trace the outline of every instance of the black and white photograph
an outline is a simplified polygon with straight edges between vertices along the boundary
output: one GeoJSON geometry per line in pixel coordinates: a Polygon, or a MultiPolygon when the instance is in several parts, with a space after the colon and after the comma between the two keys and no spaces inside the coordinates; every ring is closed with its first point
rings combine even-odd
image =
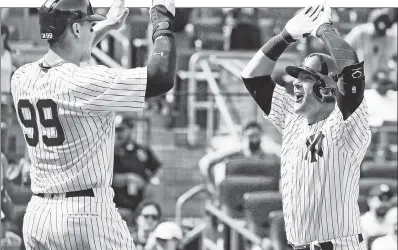
{"type": "Polygon", "coordinates": [[[398,250],[397,187],[398,180],[397,73],[398,8],[382,0],[372,6],[357,2],[331,1],[298,2],[226,1],[201,2],[168,0],[131,1],[127,0],[25,0],[0,4],[1,104],[1,206],[1,250],[323,250],[398,250]]]}

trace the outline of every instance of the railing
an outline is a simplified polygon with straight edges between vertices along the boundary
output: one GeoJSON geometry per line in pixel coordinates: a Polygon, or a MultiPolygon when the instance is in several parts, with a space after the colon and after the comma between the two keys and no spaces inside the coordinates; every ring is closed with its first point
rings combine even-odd
{"type": "Polygon", "coordinates": [[[120,43],[122,48],[122,57],[119,64],[123,67],[126,68],[131,68],[132,66],[132,45],[129,39],[118,31],[113,31],[109,32],[108,37],[107,37],[100,42],[100,46],[107,47],[106,50],[114,51],[113,48],[114,44],[112,43],[115,41],[120,43]]]}
{"type": "MultiPolygon", "coordinates": [[[[219,88],[214,76],[214,72],[210,69],[212,65],[221,66],[218,62],[219,59],[249,59],[253,56],[253,52],[242,52],[238,53],[234,52],[210,51],[201,51],[192,55],[189,61],[188,72],[188,92],[193,94],[188,95],[188,143],[193,146],[197,143],[196,135],[197,131],[196,111],[200,109],[206,109],[208,119],[207,124],[206,139],[208,143],[213,135],[214,121],[213,117],[215,106],[219,110],[222,118],[225,123],[229,133],[234,137],[238,136],[237,127],[233,119],[224,96],[221,95],[219,88]],[[209,101],[202,102],[197,102],[195,95],[197,91],[197,74],[204,74],[206,80],[212,95],[209,101]],[[216,105],[213,104],[213,97],[216,105]]],[[[233,72],[234,75],[239,74],[236,69],[233,72]]],[[[224,69],[229,73],[229,67],[224,69]]]]}
{"type": "MultiPolygon", "coordinates": [[[[237,220],[233,219],[217,208],[210,203],[206,205],[206,210],[211,216],[215,216],[220,223],[226,227],[230,229],[230,250],[239,250],[239,237],[242,236],[246,239],[245,240],[256,246],[261,247],[263,239],[250,230],[244,226],[242,222],[237,220]]],[[[216,243],[211,240],[211,239],[204,237],[203,242],[204,247],[203,250],[207,249],[212,250],[223,250],[223,248],[216,243]]]]}
{"type": "Polygon", "coordinates": [[[205,193],[209,194],[207,189],[204,184],[195,186],[187,191],[179,197],[176,203],[175,217],[175,221],[180,227],[182,223],[182,208],[185,203],[199,194],[204,193],[205,193]]]}

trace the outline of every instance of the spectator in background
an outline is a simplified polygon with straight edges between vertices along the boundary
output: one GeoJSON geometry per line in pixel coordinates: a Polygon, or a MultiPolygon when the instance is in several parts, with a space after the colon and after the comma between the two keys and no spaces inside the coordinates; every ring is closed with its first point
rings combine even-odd
{"type": "Polygon", "coordinates": [[[379,71],[374,74],[372,81],[371,89],[367,89],[364,94],[367,102],[371,104],[368,108],[369,116],[369,120],[370,126],[378,127],[382,125],[384,121],[390,121],[397,122],[397,108],[396,106],[398,98],[397,97],[397,91],[393,91],[394,83],[390,80],[386,71],[379,71]]]}
{"type": "Polygon", "coordinates": [[[227,11],[225,21],[227,27],[230,26],[230,35],[227,28],[227,34],[225,35],[229,35],[229,46],[224,49],[231,50],[255,50],[259,49],[262,45],[262,34],[258,22],[258,9],[254,8],[238,8],[232,9],[228,12],[227,11]]]}
{"type": "MultiPolygon", "coordinates": [[[[372,13],[370,14],[368,23],[356,26],[350,32],[344,39],[353,47],[357,54],[360,61],[365,60],[365,74],[366,79],[372,79],[373,75],[378,71],[388,69],[390,60],[394,55],[397,56],[397,12],[395,8],[387,8],[383,9],[377,9],[372,13]]],[[[371,81],[366,81],[367,88],[371,87],[371,81]]]]}
{"type": "Polygon", "coordinates": [[[163,222],[157,226],[150,238],[147,245],[146,250],[176,250],[180,249],[180,245],[183,238],[183,233],[180,227],[176,223],[172,222],[163,222]]]}
{"type": "Polygon", "coordinates": [[[208,185],[209,189],[213,191],[214,185],[219,185],[225,177],[225,163],[229,160],[235,158],[239,158],[246,157],[251,158],[255,157],[262,158],[267,158],[271,161],[275,161],[275,163],[279,163],[280,159],[275,155],[266,153],[262,147],[262,129],[260,125],[256,122],[249,122],[244,128],[242,133],[241,144],[236,147],[209,153],[202,158],[199,162],[199,167],[200,171],[208,185]]]}
{"type": "Polygon", "coordinates": [[[397,242],[397,207],[392,207],[388,212],[386,215],[385,223],[388,231],[387,235],[376,239],[373,243],[371,247],[371,250],[394,250],[398,249],[397,242]]]}
{"type": "Polygon", "coordinates": [[[133,230],[132,235],[134,242],[136,246],[136,250],[141,250],[145,249],[149,238],[161,220],[162,212],[161,208],[159,204],[153,201],[144,201],[140,203],[136,211],[136,219],[135,221],[136,225],[133,230]]]}
{"type": "Polygon", "coordinates": [[[361,216],[361,222],[363,230],[363,234],[366,245],[369,237],[388,234],[388,230],[385,225],[385,216],[390,206],[390,202],[395,194],[388,185],[382,184],[383,185],[378,185],[372,188],[369,193],[367,202],[370,210],[361,216]]]}
{"type": "Polygon", "coordinates": [[[6,158],[4,154],[1,154],[0,178],[1,188],[1,206],[0,204],[1,212],[1,249],[10,250],[19,250],[22,245],[22,238],[13,232],[9,230],[11,225],[11,221],[14,219],[15,213],[15,208],[14,204],[12,200],[9,196],[6,188],[4,185],[4,178],[5,176],[4,172],[8,170],[8,163],[6,158]]]}
{"type": "Polygon", "coordinates": [[[151,150],[147,147],[136,142],[133,137],[133,133],[134,125],[131,117],[124,117],[118,114],[115,119],[116,127],[116,143],[114,157],[114,173],[113,186],[115,193],[114,201],[119,210],[123,218],[130,218],[139,203],[143,200],[145,188],[148,183],[157,181],[157,175],[161,166],[161,163],[151,150]]]}

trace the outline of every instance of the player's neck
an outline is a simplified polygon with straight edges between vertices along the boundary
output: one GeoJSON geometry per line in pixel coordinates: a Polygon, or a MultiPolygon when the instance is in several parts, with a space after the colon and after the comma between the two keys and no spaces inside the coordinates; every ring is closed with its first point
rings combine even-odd
{"type": "Polygon", "coordinates": [[[74,55],[76,53],[71,53],[73,52],[68,49],[62,49],[54,48],[50,48],[47,54],[45,55],[44,60],[50,65],[52,65],[61,61],[67,61],[73,63],[77,65],[80,65],[80,59],[74,55]]]}

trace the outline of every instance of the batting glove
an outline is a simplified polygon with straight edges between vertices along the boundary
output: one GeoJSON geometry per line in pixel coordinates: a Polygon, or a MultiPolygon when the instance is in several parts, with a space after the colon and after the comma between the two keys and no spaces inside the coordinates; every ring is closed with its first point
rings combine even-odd
{"type": "Polygon", "coordinates": [[[313,36],[317,37],[317,32],[319,28],[322,24],[328,23],[332,24],[331,14],[332,12],[329,4],[328,3],[324,3],[326,4],[323,4],[321,14],[320,12],[319,17],[316,22],[316,25],[311,33],[313,36]]]}
{"type": "Polygon", "coordinates": [[[166,7],[169,12],[174,16],[175,16],[175,1],[173,0],[152,0],[152,3],[151,8],[158,5],[162,5],[166,7]]]}
{"type": "Polygon", "coordinates": [[[291,35],[293,39],[300,39],[308,36],[313,30],[317,24],[318,18],[320,13],[322,9],[322,5],[312,5],[314,6],[309,6],[305,8],[288,21],[285,27],[285,30],[291,35]]]}

